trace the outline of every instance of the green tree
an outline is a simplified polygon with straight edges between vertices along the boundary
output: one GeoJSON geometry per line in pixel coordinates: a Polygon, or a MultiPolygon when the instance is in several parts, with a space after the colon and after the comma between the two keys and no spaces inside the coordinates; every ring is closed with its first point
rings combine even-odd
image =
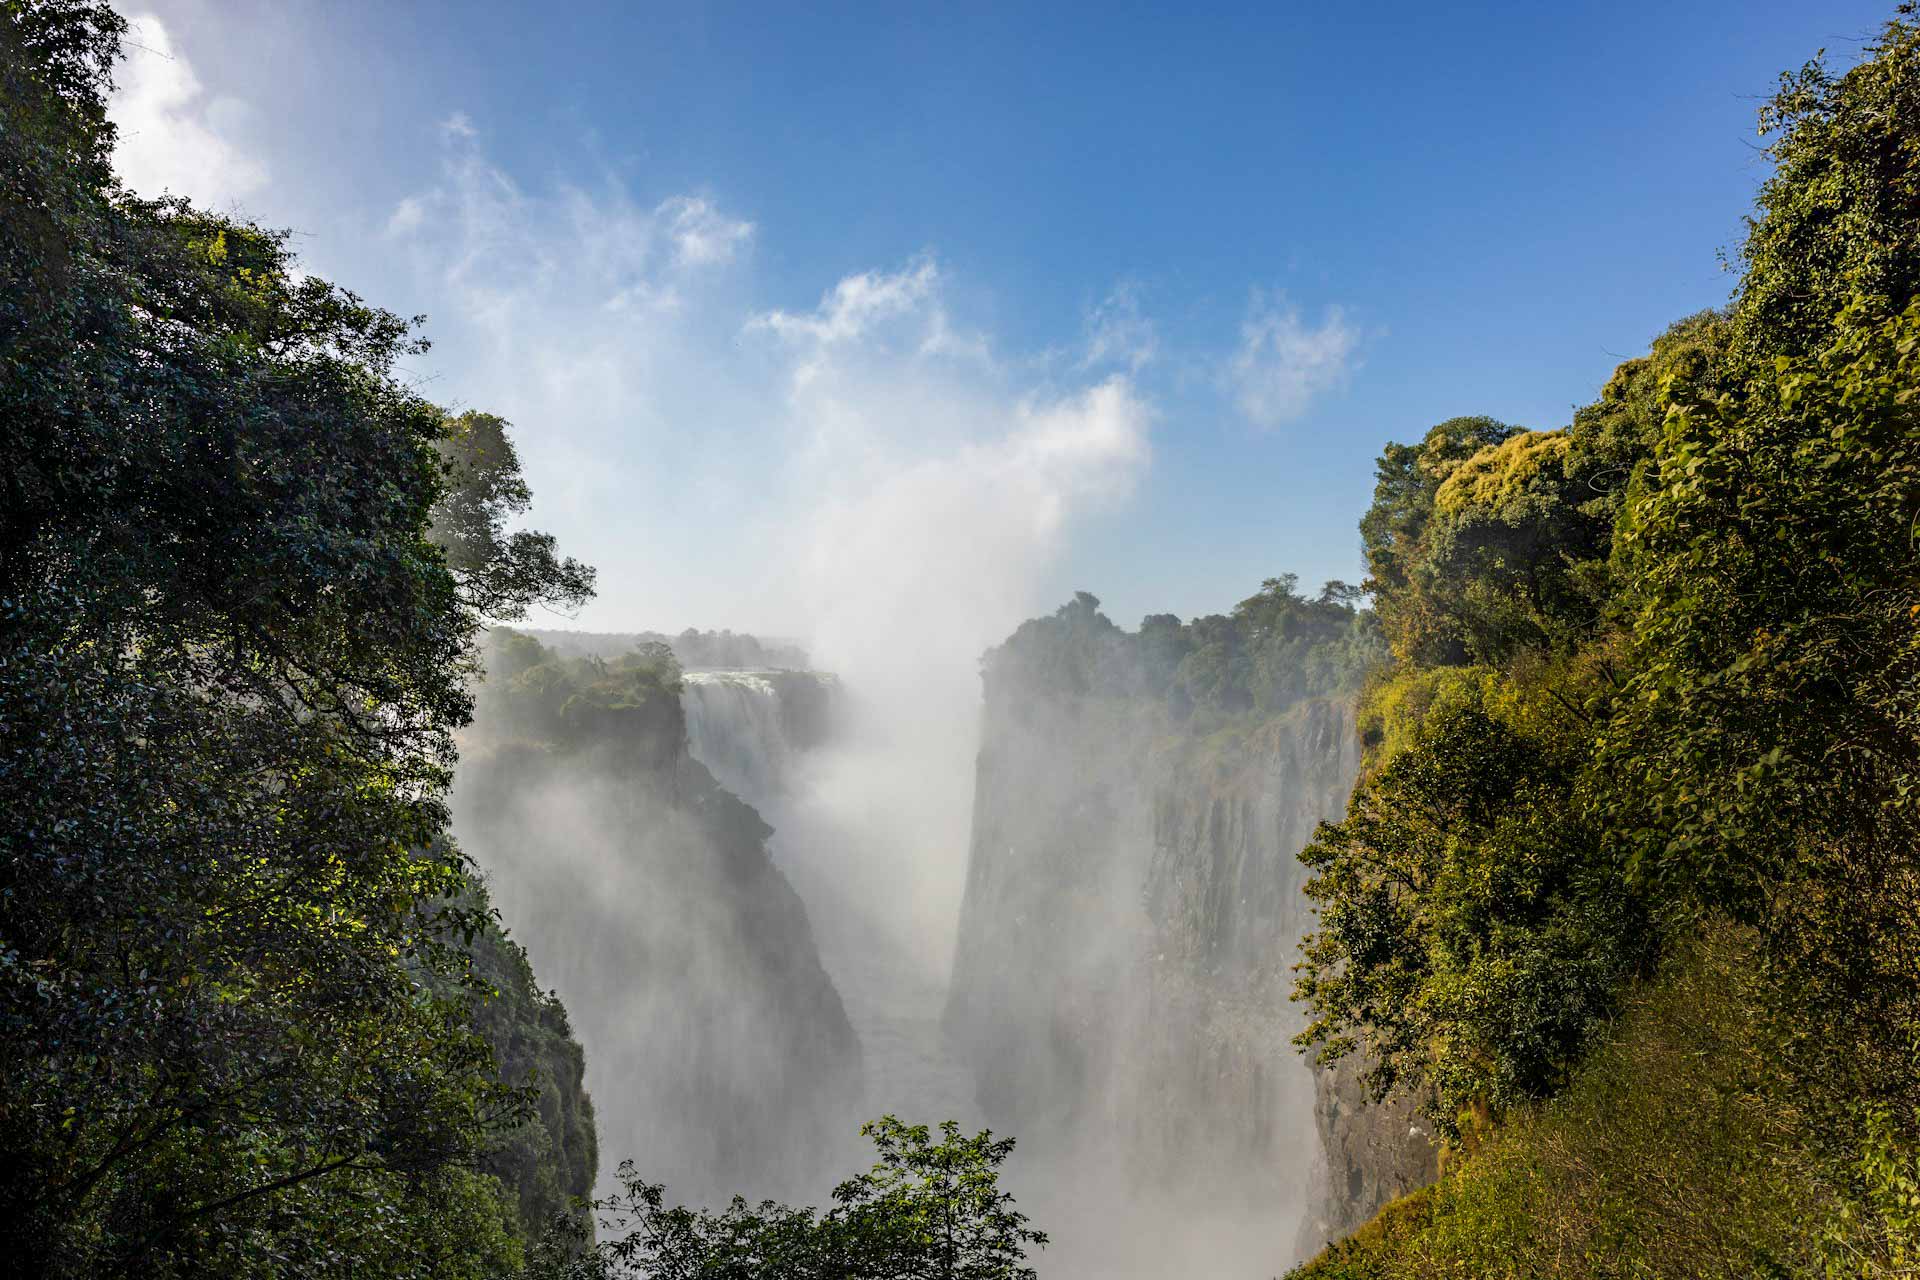
{"type": "Polygon", "coordinates": [[[1469,656],[1465,638],[1456,623],[1435,607],[1426,588],[1435,574],[1424,548],[1439,491],[1455,466],[1487,447],[1500,445],[1518,433],[1519,429],[1482,416],[1453,418],[1434,426],[1418,445],[1389,444],[1379,459],[1374,500],[1359,525],[1370,575],[1365,587],[1373,593],[1381,627],[1396,657],[1408,662],[1445,663],[1464,661],[1469,656]]]}
{"type": "MultiPolygon", "coordinates": [[[[550,558],[497,570],[481,555],[457,566],[430,535],[448,482],[446,417],[394,377],[394,361],[420,346],[409,322],[290,267],[285,238],[172,200],[142,201],[114,186],[103,97],[123,24],[107,6],[78,0],[4,0],[0,14],[0,453],[0,852],[0,1252],[20,1275],[473,1275],[512,1262],[511,1209],[478,1164],[531,1100],[499,1080],[493,1052],[472,1026],[465,947],[488,923],[465,899],[466,870],[440,837],[454,732],[468,717],[472,643],[484,613],[509,613],[539,598],[578,599],[585,575],[550,558]]],[[[511,509],[521,492],[504,483],[486,499],[511,509]]]]}
{"type": "Polygon", "coordinates": [[[1852,69],[1835,76],[1820,57],[1781,78],[1779,90],[1762,108],[1758,122],[1774,167],[1758,196],[1740,255],[1744,270],[1734,310],[1734,352],[1742,374],[1766,376],[1774,355],[1808,356],[1828,345],[1831,322],[1857,297],[1872,299],[1885,310],[1897,310],[1920,293],[1920,25],[1915,22],[1916,4],[1907,2],[1852,69]]]}
{"type": "Polygon", "coordinates": [[[1653,957],[1646,908],[1601,853],[1598,832],[1576,792],[1585,775],[1585,727],[1545,698],[1525,696],[1495,672],[1444,672],[1431,679],[1406,743],[1358,786],[1343,822],[1324,824],[1300,857],[1312,873],[1305,890],[1319,907],[1315,930],[1305,942],[1296,994],[1313,1012],[1299,1043],[1319,1046],[1323,1062],[1363,1049],[1369,1083],[1379,1096],[1406,1089],[1430,1097],[1435,1119],[1446,1129],[1460,1108],[1480,1102],[1498,1108],[1548,1096],[1562,1083],[1616,1003],[1619,986],[1653,957]]]}
{"type": "Polygon", "coordinates": [[[532,601],[565,608],[584,603],[593,593],[594,571],[576,560],[557,556],[552,535],[530,530],[508,530],[508,521],[530,509],[533,494],[521,474],[519,459],[503,418],[473,410],[448,420],[436,445],[446,472],[429,535],[442,548],[459,587],[463,604],[475,615],[500,622],[517,621],[532,601]]]}
{"type": "Polygon", "coordinates": [[[937,1133],[888,1116],[862,1127],[880,1155],[873,1169],[839,1184],[826,1211],[735,1198],[724,1211],[705,1211],[667,1205],[664,1187],[639,1179],[631,1163],[621,1165],[621,1194],[598,1203],[603,1240],[587,1248],[578,1223],[564,1218],[522,1275],[524,1280],[662,1280],[692,1277],[716,1280],[1032,1280],[1036,1273],[1025,1262],[1027,1250],[1048,1243],[998,1186],[999,1170],[1015,1143],[987,1132],[965,1137],[950,1120],[937,1133]]]}
{"type": "Polygon", "coordinates": [[[1817,356],[1779,362],[1775,375],[1734,396],[1673,404],[1657,458],[1658,478],[1630,505],[1619,548],[1634,619],[1634,672],[1602,739],[1603,764],[1613,780],[1612,820],[1640,878],[1693,913],[1723,913],[1761,929],[1779,986],[1788,1054],[1837,1094],[1887,1100],[1905,1117],[1920,1100],[1920,950],[1914,938],[1920,879],[1911,851],[1920,843],[1914,796],[1920,793],[1920,556],[1915,536],[1920,490],[1920,303],[1888,318],[1863,301],[1838,321],[1839,339],[1817,356]]]}

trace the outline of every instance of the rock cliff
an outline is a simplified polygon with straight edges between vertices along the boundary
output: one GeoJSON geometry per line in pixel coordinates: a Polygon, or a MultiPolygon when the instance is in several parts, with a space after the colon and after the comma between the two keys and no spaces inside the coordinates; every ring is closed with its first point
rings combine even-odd
{"type": "Polygon", "coordinates": [[[1365,1217],[1432,1156],[1405,1113],[1362,1106],[1342,1073],[1315,1073],[1291,1042],[1303,1021],[1289,999],[1299,938],[1312,924],[1298,853],[1319,821],[1341,815],[1361,762],[1349,678],[1340,672],[1285,695],[1206,704],[1179,695],[1199,682],[1185,658],[1156,680],[1150,627],[1136,635],[1111,628],[1084,597],[989,657],[969,871],[946,1023],[955,1043],[966,1048],[988,1119],[1025,1140],[1093,1162],[1135,1195],[1233,1219],[1238,1232],[1272,1264],[1365,1217]]]}
{"type": "Polygon", "coordinates": [[[586,1053],[605,1173],[622,1158],[688,1201],[816,1192],[820,1152],[853,1130],[860,1074],[860,1050],[836,989],[823,969],[805,906],[767,852],[768,825],[690,753],[677,670],[657,653],[626,659],[561,661],[522,636],[496,641],[476,723],[464,748],[455,794],[455,829],[540,973],[563,997],[586,1053]]]}

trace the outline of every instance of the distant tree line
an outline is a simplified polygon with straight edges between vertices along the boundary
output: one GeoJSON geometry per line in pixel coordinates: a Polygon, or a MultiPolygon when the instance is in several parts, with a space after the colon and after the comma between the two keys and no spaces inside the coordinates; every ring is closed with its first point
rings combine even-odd
{"type": "Polygon", "coordinates": [[[620,657],[640,646],[665,645],[683,669],[756,670],[805,670],[810,667],[809,654],[798,644],[725,630],[705,631],[689,628],[675,635],[650,631],[634,633],[600,633],[530,629],[525,632],[563,657],[620,657]]]}
{"type": "Polygon", "coordinates": [[[987,682],[1018,697],[1088,697],[1145,700],[1161,704],[1177,722],[1226,723],[1238,718],[1278,715],[1305,699],[1351,693],[1385,653],[1376,620],[1361,604],[1362,591],[1339,581],[1329,582],[1311,598],[1299,593],[1296,575],[1273,577],[1229,614],[1203,616],[1184,623],[1172,614],[1149,615],[1135,632],[1124,631],[1099,611],[1099,599],[1084,590],[1050,616],[1027,621],[982,660],[987,682]]]}

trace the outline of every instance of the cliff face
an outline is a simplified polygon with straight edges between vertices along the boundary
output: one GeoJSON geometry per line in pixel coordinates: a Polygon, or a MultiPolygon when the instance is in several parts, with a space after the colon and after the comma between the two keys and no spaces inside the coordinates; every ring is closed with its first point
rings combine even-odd
{"type": "Polygon", "coordinates": [[[1139,1191],[1205,1201],[1216,1213],[1235,1205],[1269,1224],[1273,1248],[1285,1253],[1318,1213],[1313,1174],[1320,1160],[1313,1074],[1289,1041],[1301,1024],[1289,1001],[1295,945],[1308,920],[1296,854],[1317,821],[1340,812],[1357,768],[1357,741],[1345,702],[1315,698],[1270,721],[1202,737],[1185,734],[1149,707],[1130,703],[990,705],[978,771],[974,840],[947,1026],[956,1043],[967,1048],[988,1119],[1039,1144],[1093,1152],[1139,1191]]]}
{"type": "Polygon", "coordinates": [[[1255,729],[1167,747],[1156,770],[1154,844],[1144,894],[1154,939],[1160,1079],[1150,1083],[1182,1101],[1197,1100],[1190,1114],[1166,1116],[1186,1145],[1181,1157],[1201,1161],[1209,1150],[1251,1167],[1283,1166],[1288,1174],[1273,1178],[1276,1193],[1297,1191],[1303,1154],[1311,1167],[1311,1137],[1302,1124],[1312,1093],[1309,1071],[1290,1042],[1301,1023],[1289,1000],[1297,941],[1311,922],[1300,888],[1305,874],[1295,855],[1319,821],[1340,812],[1357,770],[1358,744],[1349,707],[1341,700],[1313,700],[1255,729]]]}
{"type": "Polygon", "coordinates": [[[731,1195],[797,1195],[813,1189],[820,1153],[850,1132],[859,1082],[859,1049],[838,994],[821,965],[805,907],[767,852],[768,826],[689,753],[685,715],[672,669],[553,661],[550,654],[522,650],[496,665],[464,754],[455,794],[455,828],[463,845],[488,874],[494,897],[540,973],[563,997],[586,1052],[604,1168],[629,1157],[679,1199],[710,1200],[731,1195]]]}
{"type": "Polygon", "coordinates": [[[1363,1062],[1351,1056],[1331,1068],[1316,1071],[1314,1112],[1325,1164],[1325,1182],[1317,1210],[1302,1230],[1303,1252],[1311,1253],[1352,1233],[1390,1202],[1431,1183],[1438,1177],[1438,1152],[1416,1099],[1404,1096],[1382,1104],[1371,1101],[1362,1080],[1363,1062]]]}
{"type": "Polygon", "coordinates": [[[1239,1270],[1280,1265],[1370,1216],[1381,1201],[1432,1177],[1433,1150],[1407,1109],[1364,1104],[1353,1067],[1318,1073],[1291,1043],[1304,1021],[1290,998],[1299,939],[1313,924],[1299,853],[1320,821],[1341,816],[1361,764],[1350,677],[1323,656],[1342,636],[1285,651],[1268,639],[1284,629],[1237,616],[1184,625],[1151,619],[1139,634],[1117,631],[1084,599],[1028,626],[989,658],[968,878],[946,1026],[968,1059],[989,1121],[1116,1183],[1120,1197],[1177,1211],[1144,1214],[1151,1235],[1198,1214],[1222,1243],[1217,1253],[1239,1270]],[[1312,672],[1277,695],[1234,697],[1239,671],[1263,673],[1274,688],[1296,670],[1312,672]]]}
{"type": "MultiPolygon", "coordinates": [[[[593,1106],[585,1087],[585,1057],[560,998],[540,986],[522,948],[497,926],[477,933],[468,947],[474,971],[496,994],[474,1002],[475,1025],[492,1047],[502,1079],[515,1086],[531,1086],[536,1092],[534,1112],[489,1154],[481,1167],[500,1179],[512,1197],[523,1237],[537,1239],[554,1215],[568,1210],[575,1199],[592,1194],[598,1160],[593,1106]]],[[[484,910],[489,904],[483,890],[476,885],[473,904],[484,910]]]]}

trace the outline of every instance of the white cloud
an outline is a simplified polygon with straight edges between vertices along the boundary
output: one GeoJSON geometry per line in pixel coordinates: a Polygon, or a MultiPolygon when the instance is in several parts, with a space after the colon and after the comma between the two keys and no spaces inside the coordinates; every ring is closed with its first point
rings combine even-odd
{"type": "Polygon", "coordinates": [[[1153,360],[1158,350],[1157,332],[1151,321],[1140,309],[1138,285],[1124,280],[1089,314],[1087,321],[1086,351],[1081,363],[1082,369],[1122,364],[1135,374],[1153,360]]]}
{"type": "Polygon", "coordinates": [[[1241,342],[1227,372],[1227,383],[1242,414],[1256,427],[1274,429],[1301,416],[1317,396],[1342,386],[1351,371],[1361,336],[1337,307],[1328,310],[1319,326],[1304,325],[1297,309],[1280,299],[1270,301],[1256,290],[1241,329],[1241,342]]]}
{"type": "Polygon", "coordinates": [[[840,278],[806,312],[756,308],[745,273],[728,273],[695,291],[684,287],[689,266],[721,262],[755,236],[754,226],[703,195],[640,203],[619,183],[531,192],[487,156],[483,138],[468,125],[445,129],[441,173],[389,211],[387,235],[411,273],[395,279],[390,306],[428,313],[440,394],[501,412],[518,423],[543,520],[601,563],[605,588],[595,625],[756,626],[800,632],[898,605],[932,618],[944,599],[970,599],[971,617],[945,626],[965,651],[957,666],[971,700],[974,657],[1023,617],[1079,514],[1125,497],[1148,462],[1148,409],[1128,378],[1092,376],[1061,386],[1022,380],[1020,362],[996,362],[990,338],[954,318],[944,272],[931,256],[840,278]],[[860,563],[887,546],[933,548],[955,575],[938,591],[914,555],[835,583],[827,566],[860,563]],[[897,600],[855,608],[877,580],[899,584],[897,600]]]}
{"type": "MultiPolygon", "coordinates": [[[[896,273],[868,272],[845,277],[824,295],[818,309],[805,315],[773,310],[756,316],[752,323],[790,340],[832,344],[860,339],[878,323],[912,312],[933,295],[941,273],[931,257],[924,257],[909,267],[896,273]]],[[[931,333],[944,334],[947,330],[944,314],[937,306],[927,315],[931,333]]]]}
{"type": "Polygon", "coordinates": [[[388,221],[387,232],[389,236],[401,237],[420,229],[425,219],[425,202],[418,196],[407,196],[399,202],[388,221]]]}
{"type": "Polygon", "coordinates": [[[682,196],[669,199],[658,206],[656,213],[664,220],[675,245],[678,265],[690,267],[731,262],[737,251],[751,241],[754,230],[753,223],[724,216],[705,199],[682,196]]]}
{"type": "Polygon", "coordinates": [[[116,168],[128,187],[147,196],[170,193],[188,196],[203,206],[228,208],[267,184],[267,166],[232,142],[231,135],[244,131],[250,111],[244,102],[225,96],[208,97],[188,60],[176,48],[168,30],[157,16],[143,13],[129,18],[125,60],[117,70],[109,111],[118,131],[114,157],[116,168]]]}
{"type": "Polygon", "coordinates": [[[900,925],[943,964],[965,863],[980,652],[1051,601],[1040,594],[1084,517],[1126,500],[1149,465],[1151,410],[1124,372],[1047,381],[1026,360],[996,360],[993,340],[957,316],[946,274],[931,256],[846,276],[826,287],[814,309],[786,311],[756,305],[748,272],[718,273],[697,290],[683,287],[688,268],[718,261],[750,241],[750,224],[701,196],[639,202],[621,186],[531,191],[489,159],[479,137],[452,130],[438,178],[391,211],[390,240],[411,272],[394,280],[391,305],[429,312],[435,385],[514,420],[543,526],[601,569],[601,597],[581,623],[600,629],[726,625],[798,636],[861,695],[870,713],[850,747],[866,785],[847,794],[888,838],[865,873],[893,886],[900,925]]]}

